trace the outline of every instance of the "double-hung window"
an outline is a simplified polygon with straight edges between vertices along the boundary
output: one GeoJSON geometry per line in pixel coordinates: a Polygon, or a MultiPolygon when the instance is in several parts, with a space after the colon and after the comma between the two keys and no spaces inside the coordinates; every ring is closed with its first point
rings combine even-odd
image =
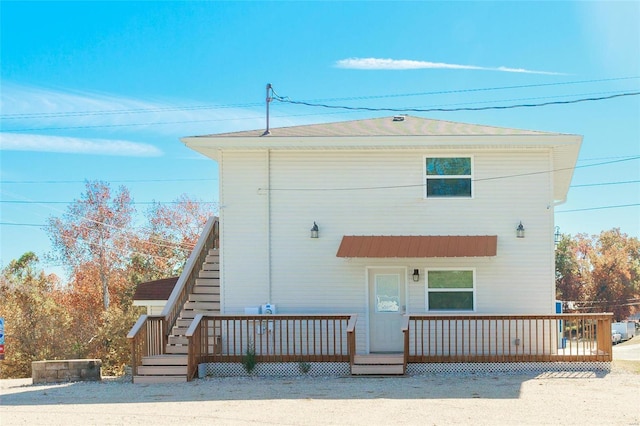
{"type": "Polygon", "coordinates": [[[472,161],[471,157],[425,157],[425,162],[426,198],[446,197],[453,198],[472,198],[472,161]]]}
{"type": "Polygon", "coordinates": [[[427,294],[426,301],[428,311],[475,311],[475,274],[473,269],[462,269],[448,270],[427,270],[426,279],[427,294]]]}

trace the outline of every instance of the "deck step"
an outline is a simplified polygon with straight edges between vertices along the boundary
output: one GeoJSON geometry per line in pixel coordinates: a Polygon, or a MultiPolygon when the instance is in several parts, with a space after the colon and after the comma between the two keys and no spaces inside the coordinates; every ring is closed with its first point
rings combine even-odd
{"type": "Polygon", "coordinates": [[[198,273],[198,278],[219,278],[220,276],[220,271],[218,270],[200,270],[199,275],[198,273]]]}
{"type": "Polygon", "coordinates": [[[179,345],[167,345],[166,349],[166,353],[169,354],[188,354],[188,346],[184,345],[185,346],[179,345]]]}
{"type": "Polygon", "coordinates": [[[212,301],[187,301],[184,305],[183,312],[191,310],[201,312],[215,311],[218,312],[220,311],[220,302],[212,301]]]}
{"type": "Polygon", "coordinates": [[[369,354],[367,355],[355,355],[354,360],[354,364],[351,369],[351,375],[404,375],[404,360],[402,354],[369,354]]]}
{"type": "Polygon", "coordinates": [[[179,383],[187,382],[186,375],[176,376],[141,376],[137,375],[133,377],[133,384],[156,384],[179,383]]]}
{"type": "Polygon", "coordinates": [[[151,375],[160,376],[171,376],[182,375],[186,376],[187,372],[187,366],[160,365],[148,366],[138,366],[138,370],[137,372],[139,376],[147,376],[151,375]]]}
{"type": "Polygon", "coordinates": [[[378,376],[385,375],[404,375],[404,368],[402,364],[398,365],[360,365],[354,364],[351,369],[351,375],[374,375],[378,376]]]}
{"type": "Polygon", "coordinates": [[[142,357],[142,365],[147,366],[168,365],[177,365],[186,366],[188,361],[187,356],[185,355],[155,355],[157,356],[142,357]]]}
{"type": "Polygon", "coordinates": [[[215,302],[219,303],[220,301],[220,294],[210,293],[200,293],[196,294],[192,293],[188,295],[188,301],[193,302],[215,302]]]}

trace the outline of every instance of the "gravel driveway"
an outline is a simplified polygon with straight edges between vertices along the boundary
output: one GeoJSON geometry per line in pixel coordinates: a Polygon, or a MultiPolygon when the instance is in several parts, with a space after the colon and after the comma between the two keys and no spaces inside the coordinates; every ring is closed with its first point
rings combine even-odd
{"type": "MultiPolygon", "coordinates": [[[[5,425],[263,425],[547,425],[555,424],[572,425],[602,424],[613,425],[640,425],[640,375],[616,368],[609,374],[581,373],[550,373],[535,375],[431,375],[390,378],[309,378],[209,378],[175,385],[135,385],[121,379],[106,378],[101,382],[86,382],[52,385],[31,385],[31,379],[0,380],[0,424],[5,425]],[[636,406],[629,410],[611,409],[636,406]]],[[[640,344],[615,346],[616,357],[638,356],[640,344]]]]}

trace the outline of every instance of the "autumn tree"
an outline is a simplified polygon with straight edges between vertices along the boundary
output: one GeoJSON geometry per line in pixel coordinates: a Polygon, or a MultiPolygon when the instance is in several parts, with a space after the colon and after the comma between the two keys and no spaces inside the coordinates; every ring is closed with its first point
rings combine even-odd
{"type": "Polygon", "coordinates": [[[640,293],[640,241],[636,238],[632,238],[615,228],[590,237],[584,234],[579,234],[572,238],[564,235],[558,246],[556,252],[556,293],[561,300],[577,302],[572,304],[576,310],[586,312],[612,312],[617,320],[626,319],[634,309],[633,301],[640,293]]]}
{"type": "Polygon", "coordinates": [[[627,319],[631,312],[630,300],[640,291],[640,241],[636,238],[631,238],[627,235],[620,232],[620,228],[607,231],[603,231],[594,242],[589,258],[592,269],[590,282],[587,291],[587,299],[595,306],[599,306],[602,311],[612,312],[617,320],[627,319]]]}
{"type": "Polygon", "coordinates": [[[198,239],[208,219],[217,213],[215,204],[192,199],[183,193],[174,203],[154,203],[146,213],[148,224],[136,237],[133,244],[135,249],[132,258],[132,268],[138,282],[147,281],[178,275],[182,270],[198,239]]]}
{"type": "Polygon", "coordinates": [[[62,264],[67,265],[73,278],[77,281],[88,268],[93,268],[97,273],[97,282],[100,287],[103,309],[107,310],[110,304],[110,284],[125,272],[129,256],[129,231],[134,211],[128,190],[121,186],[113,195],[108,183],[96,182],[86,182],[85,190],[80,199],[71,204],[62,218],[52,217],[48,219],[48,231],[54,250],[54,255],[62,264]]]}
{"type": "Polygon", "coordinates": [[[67,339],[70,320],[70,314],[61,302],[64,294],[58,287],[58,278],[53,274],[47,275],[41,270],[37,270],[38,257],[32,252],[27,252],[17,260],[13,260],[2,272],[0,279],[0,317],[5,318],[5,360],[0,363],[0,378],[23,377],[31,377],[31,361],[66,358],[69,354],[69,343],[67,339]]]}
{"type": "Polygon", "coordinates": [[[556,270],[555,274],[556,288],[556,299],[566,301],[580,301],[584,300],[585,294],[585,278],[583,275],[583,269],[580,262],[579,246],[576,240],[567,235],[561,235],[556,247],[555,256],[556,270]]]}

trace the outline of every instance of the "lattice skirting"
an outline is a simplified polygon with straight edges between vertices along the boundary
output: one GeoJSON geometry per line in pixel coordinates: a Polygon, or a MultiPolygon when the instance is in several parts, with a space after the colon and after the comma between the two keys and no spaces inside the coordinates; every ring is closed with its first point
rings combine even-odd
{"type": "MultiPolygon", "coordinates": [[[[550,372],[556,373],[573,372],[611,372],[611,362],[524,362],[522,363],[411,363],[407,365],[407,375],[444,374],[497,374],[543,373],[550,372]]],[[[255,366],[252,375],[269,377],[302,376],[350,376],[350,367],[348,363],[260,363],[255,366]]],[[[198,372],[199,379],[209,376],[222,377],[249,376],[242,364],[238,363],[205,363],[199,365],[198,372]]]]}
{"type": "Polygon", "coordinates": [[[523,362],[519,363],[412,363],[407,365],[407,374],[412,375],[435,374],[491,374],[496,373],[507,374],[530,373],[559,372],[610,372],[611,368],[611,362],[523,362]]]}
{"type": "MultiPolygon", "coordinates": [[[[261,363],[257,364],[252,372],[252,375],[259,376],[301,376],[305,375],[312,376],[346,376],[350,375],[350,367],[349,363],[342,362],[328,363],[313,362],[307,363],[261,363]]],[[[199,378],[210,376],[224,377],[241,376],[247,376],[248,374],[243,365],[239,363],[205,363],[199,365],[198,372],[199,378]]]]}

